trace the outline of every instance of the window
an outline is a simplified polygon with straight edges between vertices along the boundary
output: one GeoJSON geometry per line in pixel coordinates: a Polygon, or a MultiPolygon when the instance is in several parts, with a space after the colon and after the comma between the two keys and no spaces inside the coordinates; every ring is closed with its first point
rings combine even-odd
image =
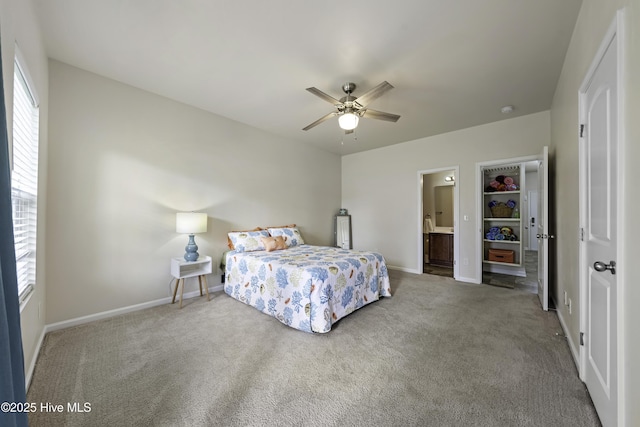
{"type": "Polygon", "coordinates": [[[17,52],[14,70],[13,140],[12,151],[13,161],[11,178],[13,222],[18,282],[18,290],[21,304],[30,293],[35,285],[36,271],[37,193],[38,167],[39,119],[39,111],[36,97],[29,84],[28,74],[19,60],[19,52],[17,52]]]}

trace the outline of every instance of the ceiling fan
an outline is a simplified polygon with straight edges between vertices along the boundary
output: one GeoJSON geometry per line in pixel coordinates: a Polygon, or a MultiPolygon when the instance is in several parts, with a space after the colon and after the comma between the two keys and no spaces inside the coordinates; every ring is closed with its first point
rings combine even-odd
{"type": "Polygon", "coordinates": [[[307,88],[306,90],[335,106],[336,110],[322,117],[314,122],[302,129],[306,131],[335,116],[338,116],[339,126],[344,129],[346,134],[351,133],[356,128],[360,117],[396,122],[400,117],[399,115],[378,111],[367,108],[369,104],[389,90],[393,88],[386,80],[359,97],[351,96],[356,87],[355,83],[345,83],[341,88],[347,95],[339,99],[330,96],[314,87],[307,88]]]}

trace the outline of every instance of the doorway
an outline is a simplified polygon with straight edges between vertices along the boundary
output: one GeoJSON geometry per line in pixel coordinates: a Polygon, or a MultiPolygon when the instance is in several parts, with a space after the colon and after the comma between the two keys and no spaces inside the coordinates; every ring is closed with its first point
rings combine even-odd
{"type": "MultiPolygon", "coordinates": [[[[508,159],[483,163],[478,165],[478,178],[482,185],[480,191],[484,194],[482,207],[480,205],[483,244],[480,251],[481,281],[484,284],[520,290],[539,295],[539,279],[546,276],[538,270],[545,257],[539,251],[540,227],[543,222],[543,215],[541,179],[542,161],[537,157],[525,157],[527,158],[508,159]],[[513,212],[507,220],[495,219],[484,204],[494,199],[500,200],[500,190],[496,191],[492,188],[485,188],[494,176],[502,177],[506,173],[515,175],[511,178],[518,185],[507,193],[514,203],[513,212]],[[492,259],[491,251],[496,249],[513,255],[513,260],[502,262],[498,259],[492,259]],[[508,235],[510,242],[505,242],[502,237],[491,233],[494,228],[507,228],[516,235],[508,235]]],[[[543,309],[547,309],[543,302],[543,309]]]]}
{"type": "Polygon", "coordinates": [[[456,260],[459,254],[457,229],[458,193],[457,179],[459,174],[458,167],[451,167],[418,172],[419,190],[419,213],[420,223],[418,227],[419,233],[419,263],[423,273],[455,278],[458,274],[458,268],[456,260]]]}

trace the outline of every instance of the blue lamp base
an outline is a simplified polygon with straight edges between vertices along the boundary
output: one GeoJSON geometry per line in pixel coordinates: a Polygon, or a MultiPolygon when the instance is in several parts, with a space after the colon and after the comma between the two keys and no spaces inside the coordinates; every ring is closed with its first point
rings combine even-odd
{"type": "Polygon", "coordinates": [[[191,262],[195,261],[198,259],[199,255],[197,251],[199,247],[195,244],[194,235],[192,234],[189,235],[189,240],[187,246],[185,247],[186,253],[185,251],[184,259],[191,262]]]}

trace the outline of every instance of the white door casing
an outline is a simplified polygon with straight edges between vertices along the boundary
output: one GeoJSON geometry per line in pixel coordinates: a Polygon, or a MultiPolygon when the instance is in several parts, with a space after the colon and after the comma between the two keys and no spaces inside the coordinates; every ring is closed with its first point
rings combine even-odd
{"type": "Polygon", "coordinates": [[[603,44],[586,79],[580,94],[581,128],[580,158],[581,164],[581,248],[580,270],[581,286],[581,328],[584,333],[580,350],[582,367],[581,374],[604,427],[617,426],[619,421],[618,392],[618,284],[616,270],[618,235],[618,132],[619,128],[618,77],[618,38],[615,29],[603,44]]]}
{"type": "Polygon", "coordinates": [[[527,202],[528,200],[528,215],[526,229],[527,227],[529,250],[536,251],[538,250],[537,229],[537,225],[539,216],[539,212],[538,191],[528,191],[527,202]]]}

